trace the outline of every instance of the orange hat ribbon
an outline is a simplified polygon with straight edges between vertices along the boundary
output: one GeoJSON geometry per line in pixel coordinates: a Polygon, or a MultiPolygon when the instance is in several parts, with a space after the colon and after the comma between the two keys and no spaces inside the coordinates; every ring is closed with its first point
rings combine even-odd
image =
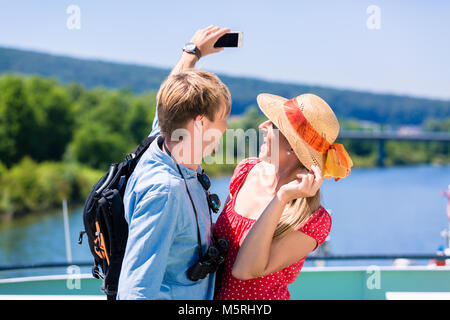
{"type": "Polygon", "coordinates": [[[331,144],[317,132],[314,128],[308,121],[302,112],[299,106],[296,98],[294,98],[285,102],[285,114],[290,123],[299,136],[311,147],[322,154],[327,154],[324,172],[324,178],[329,179],[334,177],[336,181],[349,175],[350,174],[353,163],[343,145],[338,143],[331,144]]]}

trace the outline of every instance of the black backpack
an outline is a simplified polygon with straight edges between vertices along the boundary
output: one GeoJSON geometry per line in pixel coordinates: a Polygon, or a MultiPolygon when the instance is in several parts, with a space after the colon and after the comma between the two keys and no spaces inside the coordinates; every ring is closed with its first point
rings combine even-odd
{"type": "Polygon", "coordinates": [[[102,284],[101,289],[107,296],[108,300],[115,300],[118,288],[118,282],[127,241],[128,235],[128,225],[124,216],[124,211],[123,198],[127,182],[143,153],[145,152],[156,137],[152,136],[145,139],[132,153],[128,154],[123,162],[112,164],[109,170],[93,187],[86,201],[83,214],[83,221],[85,230],[80,232],[78,243],[82,243],[83,233],[87,234],[88,241],[91,252],[94,258],[94,265],[92,269],[93,276],[98,279],[102,279],[102,284]]]}

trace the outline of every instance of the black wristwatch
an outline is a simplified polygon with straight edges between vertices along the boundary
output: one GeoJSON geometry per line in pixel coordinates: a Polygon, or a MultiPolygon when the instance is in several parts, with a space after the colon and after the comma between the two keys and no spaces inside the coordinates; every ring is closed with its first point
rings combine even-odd
{"type": "Polygon", "coordinates": [[[185,52],[196,55],[199,60],[201,57],[201,53],[199,49],[196,45],[195,43],[191,42],[188,43],[187,42],[183,48],[183,52],[185,52]]]}

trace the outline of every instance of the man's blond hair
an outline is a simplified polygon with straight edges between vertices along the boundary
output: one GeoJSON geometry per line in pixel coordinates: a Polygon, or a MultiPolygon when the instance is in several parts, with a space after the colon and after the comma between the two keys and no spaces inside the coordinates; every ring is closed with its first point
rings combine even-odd
{"type": "Polygon", "coordinates": [[[228,89],[217,76],[209,72],[197,69],[189,69],[169,76],[162,84],[157,95],[158,115],[160,128],[163,135],[170,136],[174,130],[184,127],[188,121],[199,115],[206,116],[210,121],[214,121],[217,115],[224,117],[230,113],[231,107],[231,96],[228,89]]]}

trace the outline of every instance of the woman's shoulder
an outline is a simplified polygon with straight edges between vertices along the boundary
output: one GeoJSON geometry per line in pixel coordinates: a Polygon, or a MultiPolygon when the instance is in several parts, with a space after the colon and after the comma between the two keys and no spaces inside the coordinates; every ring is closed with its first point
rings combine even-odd
{"type": "Polygon", "coordinates": [[[330,214],[329,213],[323,206],[319,206],[319,208],[313,213],[304,226],[315,227],[319,227],[327,229],[331,228],[332,219],[330,214]]]}
{"type": "Polygon", "coordinates": [[[255,165],[261,161],[259,158],[253,157],[251,158],[246,158],[239,162],[234,171],[232,177],[230,181],[230,193],[233,195],[237,187],[241,184],[242,180],[246,177],[248,173],[255,165]]]}
{"type": "Polygon", "coordinates": [[[332,220],[331,216],[326,209],[320,206],[311,216],[304,225],[299,228],[299,232],[300,231],[316,239],[318,243],[318,246],[322,244],[328,236],[331,230],[332,220]]]}
{"type": "Polygon", "coordinates": [[[259,158],[255,157],[250,157],[252,158],[246,158],[240,161],[236,167],[234,171],[234,173],[247,169],[250,167],[252,167],[261,161],[259,158]]]}

